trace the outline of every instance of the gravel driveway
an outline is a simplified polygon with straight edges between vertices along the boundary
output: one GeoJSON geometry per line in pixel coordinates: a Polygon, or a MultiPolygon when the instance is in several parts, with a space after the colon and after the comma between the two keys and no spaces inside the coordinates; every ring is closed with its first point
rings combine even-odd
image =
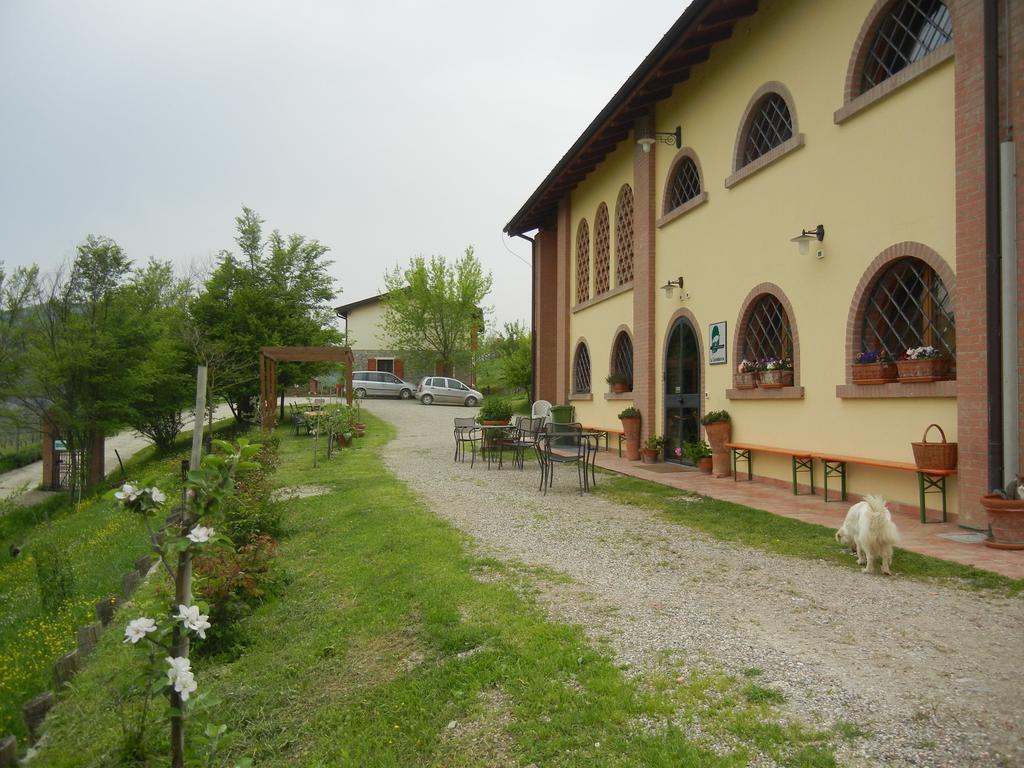
{"type": "Polygon", "coordinates": [[[385,448],[385,459],[392,471],[419,493],[436,513],[473,538],[482,554],[551,569],[571,577],[572,586],[542,585],[542,600],[553,617],[583,626],[594,640],[608,640],[619,662],[638,672],[663,669],[667,658],[702,670],[719,668],[737,676],[750,667],[764,670],[758,681],[786,693],[788,713],[806,723],[828,728],[840,720],[858,725],[868,734],[851,742],[837,741],[837,756],[843,764],[861,766],[1024,766],[1024,601],[900,579],[897,554],[893,578],[864,575],[856,569],[778,556],[719,542],[640,509],[577,493],[574,470],[563,472],[546,498],[537,491],[538,471],[535,464],[522,471],[453,463],[452,418],[473,414],[475,409],[373,400],[364,407],[397,426],[398,438],[385,448]]]}

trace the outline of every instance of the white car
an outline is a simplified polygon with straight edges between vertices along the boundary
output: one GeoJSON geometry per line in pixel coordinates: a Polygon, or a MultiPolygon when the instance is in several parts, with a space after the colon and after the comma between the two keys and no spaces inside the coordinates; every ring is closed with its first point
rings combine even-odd
{"type": "Polygon", "coordinates": [[[436,403],[457,404],[475,408],[483,398],[483,395],[478,391],[470,388],[459,380],[449,377],[434,376],[422,378],[416,388],[415,398],[425,405],[436,403]]]}

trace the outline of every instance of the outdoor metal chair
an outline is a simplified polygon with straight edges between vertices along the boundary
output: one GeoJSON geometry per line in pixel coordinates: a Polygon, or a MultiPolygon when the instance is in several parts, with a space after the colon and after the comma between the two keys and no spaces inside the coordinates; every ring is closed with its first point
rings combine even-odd
{"type": "Polygon", "coordinates": [[[524,465],[525,451],[531,448],[539,452],[539,440],[544,427],[544,421],[543,417],[532,418],[522,417],[519,422],[511,443],[514,453],[513,463],[522,470],[524,465]]]}
{"type": "Polygon", "coordinates": [[[571,424],[547,423],[541,438],[542,450],[537,452],[541,465],[541,481],[539,489],[546,493],[553,483],[554,465],[563,465],[576,464],[579,487],[581,496],[588,487],[587,468],[589,453],[589,441],[582,436],[582,426],[577,423],[571,424]]]}
{"type": "Polygon", "coordinates": [[[454,461],[464,461],[465,453],[465,446],[469,444],[471,451],[471,468],[475,465],[476,444],[482,445],[482,436],[474,417],[467,417],[463,418],[455,417],[454,422],[455,454],[454,461]]]}

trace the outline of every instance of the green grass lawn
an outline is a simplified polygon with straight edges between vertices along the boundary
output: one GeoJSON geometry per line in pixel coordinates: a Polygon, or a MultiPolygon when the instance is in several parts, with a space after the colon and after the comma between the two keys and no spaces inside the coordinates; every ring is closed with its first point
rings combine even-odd
{"type": "MultiPolygon", "coordinates": [[[[608,474],[608,481],[600,484],[596,491],[615,501],[661,511],[670,520],[701,531],[719,540],[732,542],[774,553],[837,564],[850,568],[858,568],[856,561],[835,543],[834,529],[784,517],[729,502],[703,497],[697,502],[681,502],[678,497],[688,495],[683,491],[648,481],[617,474],[608,474]]],[[[1024,591],[1024,580],[1016,580],[991,572],[899,549],[896,556],[899,576],[940,581],[972,588],[991,589],[1014,596],[1024,591]]]]}
{"type": "MultiPolygon", "coordinates": [[[[53,660],[76,647],[75,630],[94,621],[94,607],[97,600],[120,591],[121,578],[148,549],[146,531],[141,519],[115,510],[110,502],[96,496],[86,497],[80,505],[75,505],[62,494],[33,507],[11,507],[0,519],[0,660],[0,734],[13,733],[23,742],[26,735],[20,709],[26,701],[50,686],[53,660]],[[32,551],[40,546],[56,543],[64,553],[74,576],[73,596],[54,613],[48,613],[42,608],[32,551]],[[11,544],[24,550],[16,559],[9,556],[11,544]]],[[[176,452],[156,460],[150,447],[131,459],[126,468],[133,479],[153,476],[165,490],[179,487],[179,460],[187,457],[189,436],[181,437],[176,452]]]]}
{"type": "MultiPolygon", "coordinates": [[[[786,766],[832,766],[831,745],[843,736],[787,722],[779,713],[783,695],[743,677],[685,672],[682,660],[667,661],[661,673],[628,678],[605,648],[592,646],[580,628],[548,620],[530,596],[544,573],[473,555],[464,536],[437,517],[383,466],[378,449],[392,436],[389,426],[367,415],[368,436],[313,469],[310,438],[281,431],[281,466],[274,481],[282,486],[323,486],[324,495],[286,500],[286,533],[277,562],[283,586],[238,627],[244,653],[195,660],[198,688],[222,699],[216,717],[229,728],[217,765],[248,757],[258,766],[541,766],[747,766],[755,754],[767,754],[786,766]],[[716,752],[687,736],[698,719],[703,735],[724,747],[716,752]]],[[[98,651],[47,722],[48,740],[34,766],[121,766],[122,716],[131,717],[132,705],[125,703],[137,650],[120,643],[126,621],[160,605],[154,591],[167,588],[159,571],[139,594],[143,607],[127,606],[107,632],[98,651]]],[[[165,727],[154,723],[148,730],[148,747],[156,753],[166,749],[165,727]]]]}

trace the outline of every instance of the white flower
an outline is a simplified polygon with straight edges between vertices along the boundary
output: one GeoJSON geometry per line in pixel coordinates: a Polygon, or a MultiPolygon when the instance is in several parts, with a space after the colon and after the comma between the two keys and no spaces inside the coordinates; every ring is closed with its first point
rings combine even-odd
{"type": "Polygon", "coordinates": [[[155,504],[159,505],[163,504],[166,500],[166,496],[159,488],[154,486],[148,490],[150,495],[152,499],[155,504]]]}
{"type": "Polygon", "coordinates": [[[201,614],[198,606],[191,606],[179,605],[179,613],[174,619],[182,621],[187,628],[197,633],[199,637],[205,639],[205,630],[211,627],[208,615],[201,614]]]}
{"type": "Polygon", "coordinates": [[[190,659],[182,657],[165,657],[170,669],[167,670],[168,682],[181,696],[182,701],[187,701],[190,693],[196,690],[197,686],[192,672],[190,668],[190,659]]]}
{"type": "Polygon", "coordinates": [[[146,633],[156,631],[157,627],[154,620],[146,617],[131,620],[125,630],[125,638],[124,642],[130,642],[134,644],[145,637],[146,633]]]}
{"type": "Polygon", "coordinates": [[[121,490],[120,490],[114,494],[117,499],[122,502],[126,500],[130,501],[134,501],[140,493],[139,489],[127,482],[122,485],[121,490]]]}
{"type": "Polygon", "coordinates": [[[216,532],[212,527],[196,526],[187,536],[188,539],[197,544],[208,542],[216,532]]]}

